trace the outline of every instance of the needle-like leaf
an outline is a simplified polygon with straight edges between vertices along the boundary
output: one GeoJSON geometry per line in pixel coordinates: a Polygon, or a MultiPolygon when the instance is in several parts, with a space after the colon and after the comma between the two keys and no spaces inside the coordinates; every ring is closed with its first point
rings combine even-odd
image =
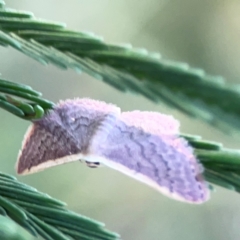
{"type": "Polygon", "coordinates": [[[197,117],[225,131],[236,135],[240,133],[240,90],[239,86],[228,86],[221,77],[209,76],[203,70],[190,68],[187,64],[164,60],[154,53],[150,53],[143,49],[135,49],[130,46],[121,46],[105,43],[100,37],[88,33],[72,31],[66,28],[65,24],[53,22],[35,18],[32,13],[4,8],[3,3],[0,7],[0,43],[4,46],[9,45],[18,50],[44,64],[51,63],[63,69],[71,68],[77,71],[83,71],[98,79],[101,79],[121,91],[129,91],[143,95],[154,102],[163,101],[167,104],[180,110],[189,115],[197,117]]]}
{"type": "MultiPolygon", "coordinates": [[[[0,172],[0,214],[6,217],[7,216],[24,228],[35,237],[41,236],[45,239],[64,240],[76,239],[76,240],[80,239],[93,240],[91,239],[108,240],[119,239],[119,235],[108,231],[104,229],[104,225],[101,223],[86,217],[67,210],[64,203],[58,200],[52,198],[46,194],[44,194],[29,186],[18,181],[13,177],[0,172]]],[[[3,229],[3,224],[13,224],[11,223],[0,221],[0,234],[3,229]]]]}

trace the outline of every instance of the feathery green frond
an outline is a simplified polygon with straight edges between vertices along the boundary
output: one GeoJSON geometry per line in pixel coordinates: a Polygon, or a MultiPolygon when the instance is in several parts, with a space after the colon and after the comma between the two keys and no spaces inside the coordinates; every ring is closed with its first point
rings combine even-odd
{"type": "MultiPolygon", "coordinates": [[[[21,228],[18,224],[11,220],[9,217],[3,216],[0,215],[0,233],[1,239],[6,240],[36,240],[36,238],[28,233],[25,229],[21,228]]],[[[5,211],[3,208],[0,211],[5,211]]]]}
{"type": "Polygon", "coordinates": [[[149,53],[145,50],[138,49],[134,49],[130,46],[122,46],[107,44],[100,38],[92,34],[72,31],[65,28],[65,24],[46,21],[34,18],[32,13],[24,12],[20,12],[10,9],[5,9],[2,4],[0,11],[0,44],[4,46],[9,45],[18,50],[44,64],[51,63],[63,69],[71,68],[77,71],[83,71],[98,79],[101,79],[116,88],[122,91],[129,91],[140,94],[155,102],[162,101],[171,106],[177,108],[187,114],[198,117],[227,132],[239,134],[240,126],[240,90],[239,86],[228,86],[221,77],[215,77],[207,75],[203,70],[190,68],[187,64],[163,60],[158,55],[149,53]]]}
{"type": "MultiPolygon", "coordinates": [[[[65,203],[52,198],[46,194],[44,194],[29,186],[18,181],[14,177],[0,172],[0,214],[10,218],[25,229],[34,236],[36,237],[40,236],[47,240],[65,240],[76,239],[93,240],[91,239],[108,240],[119,239],[119,235],[105,230],[103,224],[91,219],[68,210],[65,207],[65,203]]],[[[2,228],[2,221],[0,224],[0,233],[2,228]]]]}
{"type": "Polygon", "coordinates": [[[31,87],[21,84],[8,81],[0,78],[0,107],[19,117],[30,120],[34,119],[41,118],[47,110],[53,107],[54,103],[50,102],[41,98],[41,93],[34,91],[31,87]]]}
{"type": "Polygon", "coordinates": [[[181,136],[185,138],[194,149],[195,154],[198,160],[203,164],[204,168],[204,176],[206,180],[210,183],[238,192],[240,192],[240,150],[227,149],[223,148],[221,143],[206,141],[200,139],[202,138],[198,136],[186,135],[182,134],[181,136]]]}

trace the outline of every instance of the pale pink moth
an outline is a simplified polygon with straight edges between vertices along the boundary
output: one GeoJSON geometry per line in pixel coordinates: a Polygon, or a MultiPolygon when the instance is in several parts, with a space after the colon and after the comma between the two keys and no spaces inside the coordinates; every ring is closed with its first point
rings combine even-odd
{"type": "Polygon", "coordinates": [[[103,164],[130,176],[153,187],[164,194],[174,199],[191,203],[203,203],[209,199],[209,188],[202,175],[203,168],[193,153],[193,148],[188,145],[187,141],[179,136],[179,122],[170,116],[154,112],[135,111],[131,112],[122,112],[117,106],[103,102],[89,99],[75,99],[60,102],[42,118],[38,120],[34,120],[32,124],[25,135],[16,166],[18,174],[28,174],[43,170],[47,168],[72,161],[83,160],[91,167],[103,164]]]}

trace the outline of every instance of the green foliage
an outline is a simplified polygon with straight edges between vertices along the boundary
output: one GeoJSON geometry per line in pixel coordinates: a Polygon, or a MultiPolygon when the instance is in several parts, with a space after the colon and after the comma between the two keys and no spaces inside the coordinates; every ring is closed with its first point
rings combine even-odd
{"type": "Polygon", "coordinates": [[[195,149],[195,153],[197,157],[204,167],[204,177],[208,182],[240,193],[240,150],[226,149],[222,147],[222,144],[208,141],[203,141],[199,136],[181,135],[186,138],[191,146],[195,149]]]}
{"type": "MultiPolygon", "coordinates": [[[[47,240],[68,240],[72,239],[91,240],[93,239],[106,240],[120,239],[118,235],[105,230],[103,224],[68,210],[65,207],[65,203],[52,198],[46,194],[44,194],[29,186],[18,181],[13,177],[0,172],[0,214],[8,217],[24,228],[35,237],[40,236],[47,240]]],[[[14,238],[15,234],[15,226],[10,221],[0,221],[0,235],[1,231],[8,236],[12,236],[12,239],[23,239],[19,234],[19,238],[14,238]],[[4,228],[5,224],[8,229],[4,228]]],[[[27,235],[24,231],[23,234],[27,235]]]]}
{"type": "Polygon", "coordinates": [[[32,88],[28,86],[22,84],[10,82],[0,78],[0,92],[4,94],[0,94],[0,107],[6,110],[19,117],[26,119],[30,119],[41,118],[44,114],[46,110],[51,108],[54,104],[51,102],[40,98],[41,94],[39,92],[32,90],[32,88]],[[28,101],[27,102],[23,102],[23,101],[17,98],[13,98],[11,95],[18,97],[23,98],[28,101]]]}
{"type": "MultiPolygon", "coordinates": [[[[129,46],[120,46],[107,44],[100,38],[92,34],[80,32],[76,32],[66,29],[64,24],[49,22],[36,19],[31,13],[4,8],[4,2],[0,0],[0,45],[5,46],[11,46],[45,65],[51,63],[63,69],[71,68],[77,71],[83,71],[98,79],[102,80],[121,91],[129,91],[140,94],[155,102],[161,101],[186,113],[200,118],[223,130],[233,133],[239,133],[240,125],[240,96],[239,87],[232,87],[225,84],[222,78],[209,76],[199,69],[192,69],[186,64],[176,63],[163,60],[155,54],[151,54],[144,50],[137,50],[129,46]]],[[[44,194],[31,187],[17,181],[14,177],[0,173],[0,236],[6,236],[10,239],[33,239],[38,236],[48,239],[119,239],[119,236],[104,229],[102,224],[93,220],[77,214],[66,209],[63,203],[44,194]],[[22,228],[26,229],[31,235],[27,234],[22,228]]],[[[224,149],[222,144],[203,140],[198,136],[181,134],[194,149],[196,156],[205,168],[204,175],[208,182],[240,193],[240,150],[224,149]]],[[[0,78],[0,107],[25,120],[33,120],[42,117],[49,110],[54,107],[54,103],[42,98],[40,93],[25,85],[11,82],[0,78]]]]}
{"type": "Polygon", "coordinates": [[[149,53],[143,49],[134,49],[130,46],[121,46],[108,44],[102,41],[102,39],[92,34],[72,31],[65,28],[65,24],[45,21],[34,18],[32,13],[24,12],[20,12],[2,7],[0,10],[0,44],[7,46],[9,45],[18,50],[44,64],[51,63],[63,69],[71,68],[77,71],[83,71],[98,79],[102,80],[116,88],[122,91],[129,91],[140,94],[155,102],[162,101],[171,106],[177,108],[187,114],[200,118],[229,133],[239,133],[240,125],[240,95],[239,86],[228,86],[221,77],[215,77],[207,75],[203,70],[190,68],[187,64],[163,60],[157,54],[149,53]]]}
{"type": "Polygon", "coordinates": [[[8,240],[35,240],[36,238],[31,235],[26,231],[9,218],[4,216],[0,216],[0,233],[1,239],[8,240]]]}

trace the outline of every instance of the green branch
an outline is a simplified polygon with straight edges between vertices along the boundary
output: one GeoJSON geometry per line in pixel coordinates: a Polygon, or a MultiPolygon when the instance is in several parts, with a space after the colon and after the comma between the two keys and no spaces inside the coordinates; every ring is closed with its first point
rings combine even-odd
{"type": "MultiPolygon", "coordinates": [[[[80,240],[93,240],[91,239],[108,240],[119,239],[118,235],[105,230],[103,224],[73,212],[66,209],[64,203],[52,198],[46,194],[39,192],[35,189],[18,181],[13,177],[0,172],[0,214],[8,217],[24,228],[35,237],[40,236],[47,240],[68,240],[73,239],[80,240]]],[[[7,234],[13,234],[13,230],[4,233],[7,234]]],[[[1,221],[0,228],[0,234],[3,230],[1,221]]]]}
{"type": "Polygon", "coordinates": [[[52,108],[54,104],[47,100],[41,99],[41,93],[35,91],[30,87],[22,84],[10,82],[0,78],[0,107],[19,117],[30,120],[40,118],[44,115],[47,110],[52,108]],[[26,99],[24,101],[18,98],[26,99]]]}
{"type": "Polygon", "coordinates": [[[144,50],[133,49],[131,46],[118,46],[105,43],[102,39],[94,35],[81,32],[77,32],[66,29],[64,24],[40,20],[35,18],[32,13],[15,11],[10,9],[6,9],[2,6],[0,9],[0,44],[4,46],[9,45],[18,50],[44,64],[51,63],[63,69],[71,68],[77,71],[83,71],[98,79],[101,79],[114,87],[122,91],[129,91],[143,95],[154,102],[163,101],[167,104],[180,110],[189,115],[197,117],[223,130],[233,134],[239,133],[240,125],[240,94],[239,87],[228,86],[221,77],[216,77],[210,76],[200,69],[192,69],[186,64],[167,61],[157,57],[156,54],[151,54],[144,50]]]}
{"type": "MultiPolygon", "coordinates": [[[[1,216],[0,214],[0,233],[1,239],[10,240],[36,240],[36,238],[28,233],[25,229],[22,228],[17,224],[9,218],[5,216],[1,216]]],[[[1,210],[3,210],[2,208],[1,210]]]]}

